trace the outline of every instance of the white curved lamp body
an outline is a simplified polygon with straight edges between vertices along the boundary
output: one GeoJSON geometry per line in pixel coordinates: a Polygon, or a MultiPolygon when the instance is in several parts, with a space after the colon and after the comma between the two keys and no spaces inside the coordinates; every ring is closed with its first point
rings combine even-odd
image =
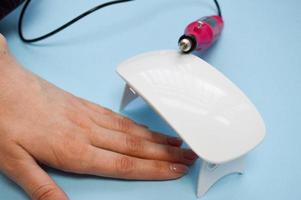
{"type": "Polygon", "coordinates": [[[126,85],[121,105],[121,109],[125,107],[128,103],[138,96],[140,96],[154,108],[157,112],[184,140],[198,155],[203,161],[200,172],[198,188],[198,196],[202,196],[217,180],[227,174],[235,172],[243,173],[243,156],[255,147],[263,140],[265,133],[265,125],[260,115],[254,106],[242,91],[221,73],[203,60],[196,56],[192,55],[184,55],[174,51],[159,51],[139,55],[124,62],[118,67],[117,71],[122,78],[126,81],[126,85]]]}

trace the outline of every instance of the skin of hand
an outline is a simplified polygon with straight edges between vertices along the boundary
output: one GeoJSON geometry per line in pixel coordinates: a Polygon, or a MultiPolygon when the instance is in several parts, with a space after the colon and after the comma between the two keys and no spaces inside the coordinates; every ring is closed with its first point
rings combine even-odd
{"type": "Polygon", "coordinates": [[[180,148],[182,141],[178,138],[171,137],[151,131],[147,127],[137,124],[131,120],[103,107],[74,96],[58,88],[34,74],[24,69],[9,52],[5,39],[0,33],[0,167],[1,171],[24,189],[32,200],[68,200],[67,196],[38,164],[42,164],[68,172],[116,178],[142,180],[163,180],[179,178],[187,172],[189,166],[198,158],[192,150],[180,148]]]}

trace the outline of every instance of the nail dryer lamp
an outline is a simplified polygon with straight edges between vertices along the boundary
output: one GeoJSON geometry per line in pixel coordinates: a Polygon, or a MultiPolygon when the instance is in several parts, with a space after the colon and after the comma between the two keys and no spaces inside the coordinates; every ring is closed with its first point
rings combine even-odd
{"type": "Polygon", "coordinates": [[[125,80],[126,84],[121,103],[121,109],[137,97],[140,96],[165,120],[202,160],[202,164],[199,174],[199,179],[197,189],[197,196],[200,197],[217,181],[224,176],[231,173],[244,173],[244,158],[247,153],[258,145],[263,140],[265,133],[265,125],[259,113],[251,102],[241,90],[220,72],[200,58],[191,54],[182,54],[176,51],[158,51],[139,55],[126,61],[117,67],[117,73],[125,80]]]}
{"type": "Polygon", "coordinates": [[[200,58],[188,53],[195,52],[201,52],[209,48],[221,34],[224,24],[218,4],[215,0],[219,15],[204,17],[189,24],[178,41],[180,52],[174,51],[159,51],[142,54],[128,60],[118,66],[117,71],[126,83],[120,107],[120,110],[137,97],[141,96],[183,139],[202,160],[197,189],[197,197],[203,196],[213,184],[226,175],[233,173],[243,174],[245,168],[244,161],[245,155],[259,144],[265,136],[265,125],[259,113],[253,104],[241,90],[220,72],[200,58]]]}

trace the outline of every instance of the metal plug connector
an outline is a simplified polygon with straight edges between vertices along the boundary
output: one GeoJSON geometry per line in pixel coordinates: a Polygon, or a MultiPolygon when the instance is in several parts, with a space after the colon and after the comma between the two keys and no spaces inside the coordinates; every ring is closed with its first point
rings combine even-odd
{"type": "Polygon", "coordinates": [[[187,53],[191,50],[192,46],[191,41],[185,38],[183,39],[179,42],[179,47],[181,52],[186,53],[187,53]]]}
{"type": "Polygon", "coordinates": [[[194,49],[195,51],[196,43],[196,42],[194,38],[190,36],[182,35],[184,36],[181,36],[178,43],[180,51],[183,53],[189,53],[193,51],[194,49]]]}

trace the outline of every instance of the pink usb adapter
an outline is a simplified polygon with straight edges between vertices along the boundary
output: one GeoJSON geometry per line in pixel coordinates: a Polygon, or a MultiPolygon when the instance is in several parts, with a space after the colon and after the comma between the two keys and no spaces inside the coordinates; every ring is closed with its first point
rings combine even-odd
{"type": "Polygon", "coordinates": [[[224,23],[222,17],[218,15],[213,15],[215,16],[207,16],[197,20],[189,24],[186,28],[184,33],[180,38],[178,43],[179,45],[180,51],[183,53],[190,53],[194,51],[201,52],[209,48],[219,37],[223,29],[224,25],[224,23]]]}

